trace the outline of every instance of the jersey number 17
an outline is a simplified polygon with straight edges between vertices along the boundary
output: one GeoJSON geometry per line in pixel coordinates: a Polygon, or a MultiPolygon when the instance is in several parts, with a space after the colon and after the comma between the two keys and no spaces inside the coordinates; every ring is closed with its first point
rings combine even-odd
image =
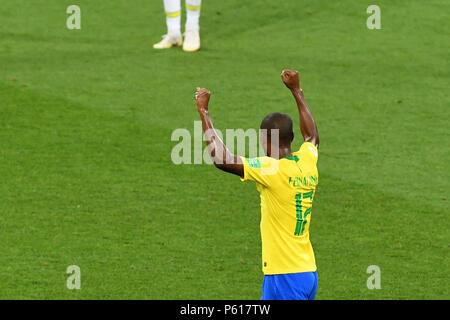
{"type": "Polygon", "coordinates": [[[295,195],[296,205],[296,215],[297,219],[295,231],[294,235],[297,236],[302,236],[304,233],[305,227],[308,221],[307,218],[308,216],[311,212],[312,202],[314,191],[309,191],[311,192],[303,193],[298,193],[295,195]],[[310,198],[311,200],[311,204],[305,211],[303,215],[302,200],[310,198]]]}

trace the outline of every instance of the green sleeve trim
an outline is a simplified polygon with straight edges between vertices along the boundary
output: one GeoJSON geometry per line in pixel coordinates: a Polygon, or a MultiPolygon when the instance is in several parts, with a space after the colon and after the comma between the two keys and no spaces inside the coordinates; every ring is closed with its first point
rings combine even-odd
{"type": "Polygon", "coordinates": [[[252,168],[261,168],[261,164],[258,158],[246,158],[248,165],[252,168]]]}

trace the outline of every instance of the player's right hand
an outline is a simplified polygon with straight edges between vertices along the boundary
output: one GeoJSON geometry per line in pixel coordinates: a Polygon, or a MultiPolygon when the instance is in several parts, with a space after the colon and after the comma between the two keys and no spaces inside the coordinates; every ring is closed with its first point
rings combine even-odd
{"type": "Polygon", "coordinates": [[[282,81],[283,81],[286,86],[287,87],[291,90],[301,89],[300,88],[299,75],[298,71],[294,70],[283,70],[281,74],[282,81]]]}
{"type": "Polygon", "coordinates": [[[196,104],[198,111],[207,110],[208,110],[208,106],[211,93],[207,89],[203,88],[197,88],[196,92],[194,96],[196,101],[196,104]]]}

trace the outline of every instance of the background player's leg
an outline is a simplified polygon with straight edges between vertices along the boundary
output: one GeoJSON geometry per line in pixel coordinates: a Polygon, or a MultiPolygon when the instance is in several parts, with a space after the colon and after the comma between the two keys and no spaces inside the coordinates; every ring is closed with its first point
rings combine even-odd
{"type": "Polygon", "coordinates": [[[153,46],[156,49],[165,49],[170,48],[175,45],[182,45],[181,26],[181,0],[164,0],[164,6],[166,17],[167,31],[167,35],[163,36],[163,40],[153,46]]]}
{"type": "Polygon", "coordinates": [[[199,22],[201,7],[201,0],[186,0],[186,5],[187,17],[185,29],[185,41],[183,47],[184,50],[189,52],[196,51],[200,48],[199,26],[199,22]]]}
{"type": "Polygon", "coordinates": [[[187,15],[186,26],[186,30],[191,29],[199,29],[199,22],[201,7],[201,0],[186,0],[186,9],[187,15]]]}
{"type": "Polygon", "coordinates": [[[169,34],[181,35],[181,0],[164,0],[164,7],[166,15],[166,21],[168,33],[169,34]]]}

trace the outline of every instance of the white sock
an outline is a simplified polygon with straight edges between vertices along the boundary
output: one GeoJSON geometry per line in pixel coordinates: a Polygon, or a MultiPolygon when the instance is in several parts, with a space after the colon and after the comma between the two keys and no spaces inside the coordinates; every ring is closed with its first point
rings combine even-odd
{"type": "Polygon", "coordinates": [[[164,0],[164,7],[166,15],[166,22],[167,26],[168,34],[172,34],[177,35],[181,34],[181,0],[164,0]]]}
{"type": "Polygon", "coordinates": [[[186,4],[187,18],[185,28],[188,29],[199,29],[199,23],[201,4],[201,0],[186,0],[186,4]]]}

